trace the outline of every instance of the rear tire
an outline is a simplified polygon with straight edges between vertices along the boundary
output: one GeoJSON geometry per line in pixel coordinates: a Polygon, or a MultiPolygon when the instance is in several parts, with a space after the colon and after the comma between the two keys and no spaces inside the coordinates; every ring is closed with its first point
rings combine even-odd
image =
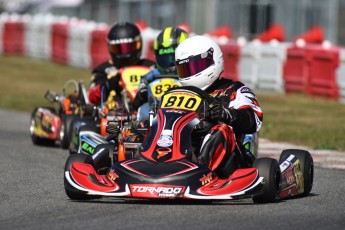
{"type": "Polygon", "coordinates": [[[268,203],[275,202],[279,192],[280,172],[279,164],[278,163],[275,159],[269,158],[259,158],[254,161],[253,167],[258,169],[259,175],[259,176],[264,178],[263,181],[264,183],[261,192],[253,197],[254,204],[255,203],[268,203]]]}
{"type": "Polygon", "coordinates": [[[304,179],[304,191],[302,194],[298,195],[302,197],[309,195],[313,185],[314,169],[313,159],[309,151],[297,149],[288,149],[282,151],[279,162],[281,163],[287,159],[290,155],[294,155],[300,162],[301,169],[304,179]]]}
{"type": "MultiPolygon", "coordinates": [[[[96,196],[88,195],[85,192],[78,190],[71,185],[66,178],[65,173],[64,176],[64,186],[66,194],[71,200],[87,200],[91,199],[100,198],[100,196],[96,196]]],[[[69,173],[71,165],[75,162],[80,162],[89,164],[94,165],[92,157],[88,155],[84,154],[73,154],[68,157],[65,166],[64,174],[67,170],[69,173]]]]}

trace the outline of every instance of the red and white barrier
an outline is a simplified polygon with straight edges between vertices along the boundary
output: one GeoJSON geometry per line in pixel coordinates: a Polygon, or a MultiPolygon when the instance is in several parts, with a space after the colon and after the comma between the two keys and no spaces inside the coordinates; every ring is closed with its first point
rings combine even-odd
{"type": "MultiPolygon", "coordinates": [[[[324,38],[322,28],[316,27],[296,37],[293,43],[283,43],[284,37],[283,28],[275,26],[258,36],[256,40],[249,42],[239,39],[235,42],[232,38],[231,28],[223,26],[205,34],[215,39],[222,49],[225,65],[223,77],[241,81],[255,90],[279,92],[300,92],[310,95],[320,96],[345,102],[345,48],[330,45],[326,42],[320,43],[324,38]]],[[[0,17],[0,53],[7,55],[25,55],[29,57],[40,59],[49,59],[54,62],[81,68],[92,68],[110,58],[107,48],[106,37],[109,30],[109,25],[65,17],[60,17],[49,15],[20,16],[3,13],[0,17]]],[[[146,26],[141,27],[143,42],[143,52],[141,56],[154,60],[153,41],[160,31],[146,26]]],[[[189,34],[193,35],[190,29],[189,34]]]]}

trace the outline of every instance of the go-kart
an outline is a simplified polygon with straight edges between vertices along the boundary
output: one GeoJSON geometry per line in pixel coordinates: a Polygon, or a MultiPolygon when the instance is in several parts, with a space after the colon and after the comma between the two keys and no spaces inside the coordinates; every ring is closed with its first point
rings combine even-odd
{"type": "Polygon", "coordinates": [[[58,140],[62,148],[67,149],[69,145],[70,125],[73,119],[81,117],[84,115],[83,108],[84,105],[88,104],[88,101],[84,84],[75,80],[70,80],[65,83],[61,94],[58,94],[50,90],[46,91],[45,98],[52,103],[57,103],[57,109],[54,107],[45,107],[41,106],[34,109],[31,114],[30,123],[30,133],[33,144],[38,145],[54,145],[58,140]],[[71,93],[66,92],[71,88],[73,89],[71,93]]]}
{"type": "MultiPolygon", "coordinates": [[[[128,98],[126,92],[123,96],[124,101],[122,104],[124,108],[118,107],[116,111],[107,113],[99,112],[104,118],[98,119],[101,120],[100,125],[94,124],[94,121],[87,118],[79,119],[74,121],[72,126],[74,127],[72,131],[73,138],[71,138],[70,153],[79,153],[93,155],[97,145],[109,143],[109,139],[108,134],[119,137],[115,140],[117,147],[113,150],[114,154],[114,159],[124,160],[125,159],[133,158],[135,152],[143,139],[146,130],[152,125],[151,121],[156,114],[159,106],[162,95],[169,89],[179,87],[181,86],[177,75],[155,75],[153,77],[148,85],[148,97],[147,110],[147,114],[143,120],[147,119],[146,122],[140,122],[133,115],[129,107],[128,98]],[[112,127],[110,133],[106,132],[108,121],[111,121],[112,127]],[[135,138],[135,144],[131,139],[135,138]]],[[[244,135],[242,142],[245,151],[249,152],[256,157],[257,155],[258,141],[258,133],[244,135]]]]}
{"type": "MultiPolygon", "coordinates": [[[[145,66],[131,66],[129,67],[125,67],[119,70],[120,76],[120,83],[123,88],[120,101],[115,101],[115,92],[111,91],[107,99],[101,101],[100,106],[94,107],[91,117],[76,119],[73,121],[70,141],[69,146],[69,150],[70,154],[78,153],[93,154],[96,146],[103,143],[107,143],[105,138],[107,134],[106,132],[106,128],[108,121],[117,121],[124,125],[130,123],[136,116],[133,110],[132,105],[134,98],[138,91],[138,87],[142,76],[143,76],[149,72],[150,68],[145,66]]],[[[104,98],[103,89],[102,91],[102,98],[104,98]]]]}
{"type": "MultiPolygon", "coordinates": [[[[133,158],[134,152],[138,147],[143,138],[143,135],[138,135],[138,133],[144,134],[150,124],[142,122],[142,127],[138,126],[138,122],[136,116],[133,116],[133,111],[130,106],[131,101],[127,93],[128,92],[134,92],[126,87],[122,94],[123,103],[114,110],[107,109],[108,113],[98,112],[98,114],[102,114],[101,118],[95,120],[100,120],[100,126],[96,124],[88,118],[84,119],[75,120],[73,126],[74,128],[72,132],[74,138],[71,138],[70,153],[80,153],[93,155],[97,145],[109,143],[108,131],[106,132],[108,120],[112,122],[111,133],[110,133],[113,137],[116,132],[117,139],[115,139],[117,146],[114,151],[116,159],[122,160],[130,158],[133,158]],[[130,139],[133,133],[137,134],[136,137],[136,143],[130,143],[125,139],[130,139]]],[[[153,116],[156,114],[161,96],[169,89],[181,86],[177,76],[173,75],[155,75],[148,85],[148,104],[151,110],[146,113],[151,115],[147,121],[152,120],[153,116]]],[[[133,86],[132,89],[136,89],[133,86]]]]}
{"type": "Polygon", "coordinates": [[[122,160],[114,159],[113,149],[108,147],[111,143],[98,145],[93,155],[81,154],[71,154],[65,163],[64,182],[65,192],[71,200],[83,200],[104,197],[175,199],[197,199],[216,200],[250,198],[257,203],[271,202],[293,196],[306,196],[311,192],[313,181],[313,159],[308,151],[293,149],[282,151],[279,162],[271,158],[257,158],[252,165],[248,165],[244,158],[244,154],[239,147],[217,172],[211,170],[206,166],[196,162],[191,142],[191,135],[194,128],[199,122],[207,117],[207,109],[214,99],[198,88],[192,87],[182,87],[168,90],[162,97],[160,106],[150,128],[142,143],[137,149],[133,158],[122,160]]]}

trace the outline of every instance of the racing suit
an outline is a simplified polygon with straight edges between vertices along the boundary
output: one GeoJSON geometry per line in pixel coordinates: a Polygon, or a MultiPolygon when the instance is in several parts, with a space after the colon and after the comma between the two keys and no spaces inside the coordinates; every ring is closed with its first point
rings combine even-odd
{"type": "MultiPolygon", "coordinates": [[[[210,106],[208,118],[212,122],[203,121],[194,128],[192,140],[198,162],[207,165],[212,170],[219,174],[221,169],[225,167],[226,162],[232,157],[232,154],[240,154],[237,157],[242,159],[240,167],[251,166],[254,156],[249,153],[243,153],[244,149],[242,143],[242,139],[245,134],[251,134],[257,132],[261,127],[263,116],[262,111],[255,95],[252,91],[241,82],[223,78],[217,80],[205,91],[215,98],[217,102],[210,106]],[[235,146],[239,146],[242,151],[238,151],[235,146]]],[[[228,175],[224,175],[226,178],[228,175]]]]}
{"type": "MultiPolygon", "coordinates": [[[[98,66],[92,71],[91,81],[88,92],[88,97],[91,104],[96,105],[100,105],[101,100],[107,99],[111,92],[114,92],[114,100],[120,102],[121,100],[121,95],[122,87],[120,81],[120,75],[119,70],[113,65],[111,60],[106,62],[102,63],[98,66]],[[103,99],[101,97],[103,89],[103,99]]],[[[136,63],[131,66],[145,66],[153,68],[155,63],[147,59],[141,59],[136,63]]]]}

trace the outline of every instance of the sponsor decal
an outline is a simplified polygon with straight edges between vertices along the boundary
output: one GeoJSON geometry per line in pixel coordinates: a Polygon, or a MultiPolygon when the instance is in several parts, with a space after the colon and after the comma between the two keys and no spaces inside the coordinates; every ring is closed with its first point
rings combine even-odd
{"type": "Polygon", "coordinates": [[[95,149],[90,145],[88,143],[84,142],[82,142],[82,149],[88,153],[92,155],[93,154],[95,149]]]}
{"type": "Polygon", "coordinates": [[[280,166],[281,173],[282,172],[284,172],[290,165],[289,160],[288,162],[287,160],[283,162],[280,166]]]}
{"type": "Polygon", "coordinates": [[[291,174],[290,172],[286,174],[286,179],[288,184],[290,184],[294,183],[295,180],[292,174],[292,172],[291,174]]]}
{"type": "Polygon", "coordinates": [[[50,133],[54,130],[52,130],[53,126],[52,128],[52,123],[54,119],[54,117],[52,115],[48,114],[42,114],[42,119],[41,121],[42,129],[47,132],[50,133]]]}
{"type": "Polygon", "coordinates": [[[130,185],[130,187],[131,191],[134,196],[143,197],[150,197],[154,198],[161,197],[180,197],[184,194],[185,187],[181,186],[169,185],[164,185],[154,184],[152,185],[130,185]]]}
{"type": "Polygon", "coordinates": [[[299,193],[302,193],[304,190],[304,178],[302,172],[300,168],[300,162],[298,159],[295,163],[294,161],[294,173],[297,186],[297,189],[299,193]]]}
{"type": "Polygon", "coordinates": [[[240,91],[242,93],[250,92],[251,94],[251,92],[250,88],[246,87],[242,87],[240,91]]]}
{"type": "Polygon", "coordinates": [[[157,155],[158,153],[157,159],[158,159],[166,155],[172,151],[170,148],[163,148],[165,147],[156,149],[157,155]]]}
{"type": "MultiPolygon", "coordinates": [[[[227,96],[229,95],[230,92],[231,94],[231,90],[233,87],[233,85],[230,85],[230,86],[224,89],[221,89],[213,91],[210,95],[213,97],[220,98],[218,97],[227,96]]],[[[237,92],[232,92],[235,93],[237,92]]]]}
{"type": "Polygon", "coordinates": [[[159,55],[168,54],[176,52],[174,51],[176,50],[172,47],[168,48],[164,48],[159,50],[159,55]]]}
{"type": "Polygon", "coordinates": [[[299,160],[297,160],[293,163],[294,167],[294,172],[301,171],[300,167],[300,163],[299,160]]]}
{"type": "Polygon", "coordinates": [[[182,114],[187,113],[185,111],[174,109],[170,109],[165,111],[168,113],[178,113],[182,114]]]}
{"type": "Polygon", "coordinates": [[[111,172],[108,173],[108,178],[114,181],[118,178],[119,178],[118,173],[117,175],[113,169],[109,171],[111,172]]]}
{"type": "Polygon", "coordinates": [[[199,180],[203,186],[204,185],[209,183],[213,180],[212,176],[212,172],[208,173],[207,175],[205,175],[199,180]]]}
{"type": "Polygon", "coordinates": [[[179,64],[189,63],[189,59],[188,58],[183,60],[178,61],[178,65],[179,64]]]}
{"type": "Polygon", "coordinates": [[[172,145],[173,144],[173,140],[171,136],[165,135],[161,135],[158,140],[157,143],[158,146],[163,147],[168,147],[172,145]]]}

